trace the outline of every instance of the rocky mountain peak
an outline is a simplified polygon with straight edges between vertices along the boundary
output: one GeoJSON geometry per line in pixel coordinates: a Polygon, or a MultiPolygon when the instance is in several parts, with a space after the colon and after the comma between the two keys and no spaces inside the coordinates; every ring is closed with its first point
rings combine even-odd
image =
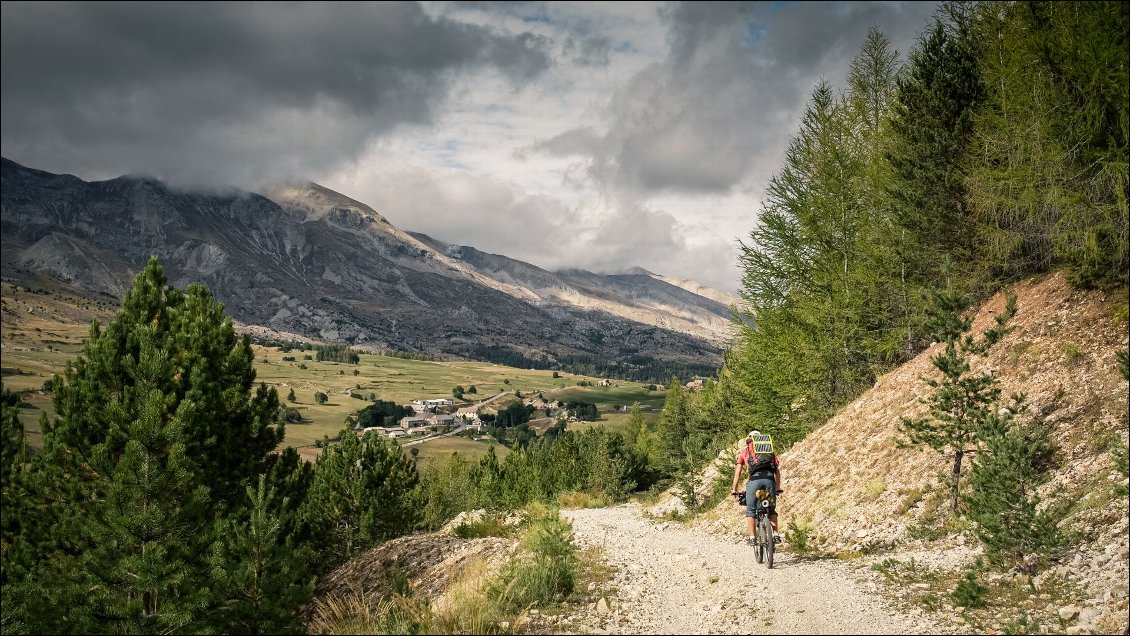
{"type": "Polygon", "coordinates": [[[98,183],[32,169],[4,159],[1,191],[4,277],[16,283],[47,275],[73,286],[79,292],[117,297],[152,254],[158,256],[175,286],[199,281],[209,287],[235,318],[244,324],[364,347],[399,349],[532,365],[549,364],[562,357],[588,356],[616,363],[630,354],[637,369],[657,363],[683,365],[689,374],[710,373],[720,362],[721,347],[730,335],[729,308],[721,300],[651,276],[600,275],[582,271],[552,273],[523,262],[405,232],[370,207],[347,196],[311,182],[277,186],[262,193],[181,191],[154,179],[123,177],[98,183]]]}

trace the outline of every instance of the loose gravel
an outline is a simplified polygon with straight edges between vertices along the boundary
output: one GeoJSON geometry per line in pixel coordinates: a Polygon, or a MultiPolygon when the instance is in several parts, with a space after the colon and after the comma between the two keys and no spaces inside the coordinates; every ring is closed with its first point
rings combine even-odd
{"type": "Polygon", "coordinates": [[[600,547],[608,564],[615,570],[607,603],[596,603],[576,630],[581,633],[665,634],[925,634],[946,632],[924,615],[909,616],[897,610],[873,589],[853,577],[849,566],[833,560],[804,560],[779,550],[772,570],[757,562],[752,547],[746,545],[743,537],[723,537],[689,529],[675,522],[650,520],[636,503],[607,508],[563,510],[562,515],[572,521],[577,545],[600,547]]]}

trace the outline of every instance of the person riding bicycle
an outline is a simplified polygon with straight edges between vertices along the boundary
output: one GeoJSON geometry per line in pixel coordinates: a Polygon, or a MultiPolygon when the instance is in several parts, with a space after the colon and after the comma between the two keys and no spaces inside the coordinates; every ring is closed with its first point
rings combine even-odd
{"type": "MultiPolygon", "coordinates": [[[[773,502],[781,492],[779,460],[774,452],[758,453],[754,437],[761,437],[760,431],[752,430],[745,439],[745,447],[738,456],[732,487],[732,494],[737,495],[739,481],[744,465],[749,473],[745,489],[746,499],[746,514],[749,536],[747,543],[753,545],[755,541],[755,508],[758,504],[755,494],[758,489],[764,489],[770,492],[773,502]]],[[[769,517],[774,533],[773,542],[780,543],[778,531],[778,518],[775,505],[770,507],[769,517]]]]}

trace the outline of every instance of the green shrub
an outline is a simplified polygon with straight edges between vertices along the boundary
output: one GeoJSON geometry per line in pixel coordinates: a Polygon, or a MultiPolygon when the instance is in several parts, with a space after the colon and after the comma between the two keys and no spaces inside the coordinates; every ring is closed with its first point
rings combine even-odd
{"type": "Polygon", "coordinates": [[[811,515],[807,515],[799,523],[791,519],[787,525],[785,536],[785,540],[792,550],[800,554],[807,552],[808,548],[807,541],[812,532],[812,519],[811,515]]]}
{"type": "Polygon", "coordinates": [[[512,526],[507,525],[503,519],[496,515],[488,515],[479,520],[468,523],[464,522],[455,527],[453,531],[454,535],[460,538],[467,539],[489,537],[502,537],[509,536],[513,530],[512,526]]]}
{"type": "Polygon", "coordinates": [[[571,523],[558,518],[556,509],[543,509],[538,508],[528,518],[529,527],[522,536],[521,543],[524,553],[507,563],[499,577],[491,587],[490,595],[501,607],[512,610],[520,610],[532,605],[561,600],[573,591],[578,573],[576,550],[573,540],[571,523]]]}
{"type": "Polygon", "coordinates": [[[955,605],[970,608],[978,608],[987,606],[987,588],[978,582],[975,571],[970,569],[963,578],[958,583],[953,594],[955,605]]]}
{"type": "Polygon", "coordinates": [[[1016,423],[1013,418],[1015,411],[1009,410],[1003,415],[989,414],[983,435],[986,447],[976,457],[970,479],[973,492],[965,498],[969,508],[969,518],[975,525],[972,531],[985,546],[985,554],[992,563],[1008,567],[1021,566],[1031,573],[1039,559],[1063,544],[1065,537],[1058,531],[1055,513],[1041,507],[1036,488],[1047,481],[1056,450],[1045,426],[1040,423],[1016,423]]]}
{"type": "Polygon", "coordinates": [[[1123,482],[1115,485],[1114,489],[1117,496],[1124,498],[1130,494],[1126,481],[1130,475],[1130,461],[1127,460],[1130,455],[1130,449],[1120,443],[1115,443],[1112,448],[1112,457],[1114,461],[1117,472],[1121,475],[1123,482]]]}

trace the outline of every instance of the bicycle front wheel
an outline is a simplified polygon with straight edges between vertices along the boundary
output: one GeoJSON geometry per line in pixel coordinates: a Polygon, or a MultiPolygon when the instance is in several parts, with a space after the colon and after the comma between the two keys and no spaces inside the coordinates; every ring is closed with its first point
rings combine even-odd
{"type": "MultiPolygon", "coordinates": [[[[774,550],[775,552],[774,537],[771,522],[767,515],[761,518],[759,523],[758,532],[760,539],[759,544],[762,548],[764,555],[764,561],[769,569],[773,568],[774,550]]],[[[759,558],[759,562],[763,561],[759,558]]]]}

